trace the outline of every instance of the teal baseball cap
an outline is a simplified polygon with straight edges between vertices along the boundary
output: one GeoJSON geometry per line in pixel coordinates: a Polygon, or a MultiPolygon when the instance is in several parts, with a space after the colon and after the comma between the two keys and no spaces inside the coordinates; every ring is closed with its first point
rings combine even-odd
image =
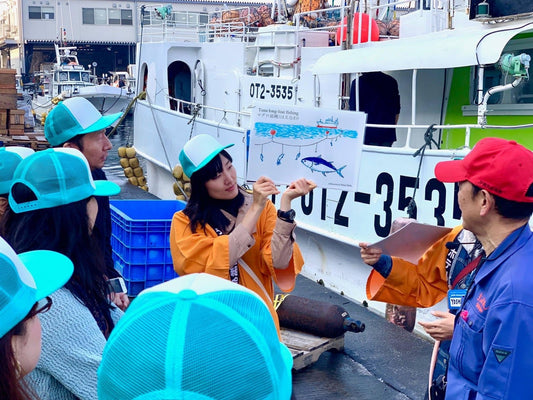
{"type": "Polygon", "coordinates": [[[16,146],[11,146],[9,147],[0,147],[0,194],[8,194],[11,186],[14,172],[16,168],[23,159],[35,152],[31,148],[16,146]]]}
{"type": "Polygon", "coordinates": [[[225,149],[233,146],[235,144],[222,145],[212,136],[205,134],[200,134],[189,140],[184,146],[179,155],[179,160],[185,174],[189,177],[195,172],[207,165],[212,159],[225,149]]]}
{"type": "Polygon", "coordinates": [[[70,259],[64,255],[53,251],[45,250],[38,250],[17,254],[4,239],[0,238],[0,337],[2,337],[26,317],[36,302],[48,296],[68,282],[73,273],[74,267],[70,259]]]}
{"type": "Polygon", "coordinates": [[[9,194],[9,205],[14,212],[18,213],[59,206],[75,202],[93,196],[111,196],[120,193],[120,186],[113,182],[105,180],[93,180],[88,162],[79,150],[72,148],[53,148],[37,152],[26,158],[19,164],[14,173],[12,185],[9,194]],[[23,185],[35,195],[35,199],[20,201],[14,193],[15,185],[23,185]]]}
{"type": "Polygon", "coordinates": [[[288,348],[280,341],[274,322],[267,306],[257,294],[242,286],[209,274],[201,273],[186,275],[152,287],[140,293],[114,328],[107,342],[98,371],[98,398],[102,400],[121,399],[192,399],[203,400],[240,399],[289,400],[292,392],[292,356],[288,348]],[[124,373],[123,365],[128,365],[128,373],[124,373]]]}
{"type": "Polygon", "coordinates": [[[52,146],[58,146],[63,144],[78,135],[94,132],[104,129],[110,126],[121,117],[123,113],[119,113],[103,116],[99,112],[90,101],[82,97],[72,97],[57,104],[46,117],[44,129],[45,137],[52,146]]]}

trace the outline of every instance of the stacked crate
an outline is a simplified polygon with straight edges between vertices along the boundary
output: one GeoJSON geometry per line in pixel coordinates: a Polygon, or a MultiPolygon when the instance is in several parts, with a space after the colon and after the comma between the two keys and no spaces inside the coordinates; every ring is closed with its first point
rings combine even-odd
{"type": "Polygon", "coordinates": [[[8,134],[9,122],[9,112],[12,110],[16,110],[17,106],[17,99],[15,71],[14,69],[0,69],[0,135],[4,136],[8,134]]]}
{"type": "Polygon", "coordinates": [[[48,148],[50,146],[42,134],[34,133],[34,126],[26,126],[25,121],[25,110],[17,109],[17,100],[22,98],[22,94],[16,92],[16,78],[14,69],[0,69],[0,140],[3,144],[29,146],[34,149],[48,148]]]}

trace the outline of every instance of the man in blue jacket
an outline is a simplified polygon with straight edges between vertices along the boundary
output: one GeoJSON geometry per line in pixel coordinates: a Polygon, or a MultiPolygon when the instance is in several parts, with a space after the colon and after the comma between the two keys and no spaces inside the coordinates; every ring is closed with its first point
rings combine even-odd
{"type": "Polygon", "coordinates": [[[455,320],[455,326],[450,351],[450,361],[447,379],[446,399],[455,400],[506,399],[510,400],[532,398],[531,375],[533,368],[533,358],[530,350],[533,346],[533,272],[532,268],[533,252],[533,235],[529,226],[529,220],[533,211],[533,152],[513,141],[494,138],[486,138],[479,141],[470,153],[462,160],[440,162],[435,169],[435,175],[441,182],[459,182],[458,201],[461,208],[464,228],[473,232],[482,244],[486,255],[481,261],[473,282],[463,298],[455,320]]]}

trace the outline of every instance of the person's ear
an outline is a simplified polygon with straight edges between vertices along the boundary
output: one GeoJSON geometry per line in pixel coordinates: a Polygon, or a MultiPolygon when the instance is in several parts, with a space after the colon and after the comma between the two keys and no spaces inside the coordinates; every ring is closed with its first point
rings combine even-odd
{"type": "Polygon", "coordinates": [[[480,216],[484,216],[488,214],[489,212],[495,208],[495,200],[493,195],[487,191],[483,189],[478,193],[479,197],[480,211],[480,216]]]}
{"type": "Polygon", "coordinates": [[[64,143],[62,147],[67,148],[73,148],[81,151],[79,147],[75,144],[71,142],[67,142],[65,143],[64,143]]]}

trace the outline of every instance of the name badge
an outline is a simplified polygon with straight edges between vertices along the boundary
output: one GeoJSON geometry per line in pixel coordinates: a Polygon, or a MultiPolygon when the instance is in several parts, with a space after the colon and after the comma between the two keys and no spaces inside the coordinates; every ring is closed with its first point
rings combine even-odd
{"type": "Polygon", "coordinates": [[[467,290],[463,289],[454,289],[448,291],[448,306],[450,310],[453,310],[460,309],[462,304],[463,299],[465,296],[467,292],[467,290]]]}

